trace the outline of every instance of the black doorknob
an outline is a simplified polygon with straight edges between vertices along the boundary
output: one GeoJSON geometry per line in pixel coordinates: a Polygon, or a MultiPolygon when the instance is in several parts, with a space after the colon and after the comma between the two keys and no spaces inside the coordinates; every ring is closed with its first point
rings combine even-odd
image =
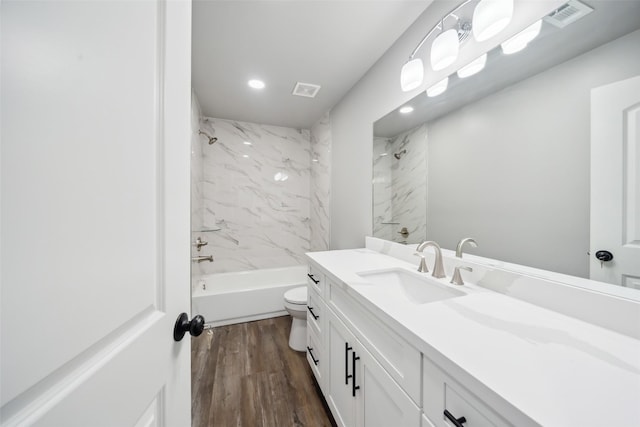
{"type": "Polygon", "coordinates": [[[608,251],[604,250],[600,250],[595,253],[595,257],[602,262],[606,262],[610,261],[614,258],[612,253],[608,251]]]}
{"type": "Polygon", "coordinates": [[[185,313],[181,313],[176,321],[174,328],[173,335],[175,341],[181,341],[187,331],[192,336],[199,336],[203,332],[204,328],[205,320],[202,315],[195,315],[191,321],[188,320],[188,315],[185,313]]]}

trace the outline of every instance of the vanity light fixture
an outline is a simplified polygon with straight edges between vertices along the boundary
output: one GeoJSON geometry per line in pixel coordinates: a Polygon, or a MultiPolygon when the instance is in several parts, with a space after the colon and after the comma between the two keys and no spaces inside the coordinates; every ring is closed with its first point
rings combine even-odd
{"type": "Polygon", "coordinates": [[[481,0],[476,6],[474,10],[472,22],[472,29],[475,39],[479,42],[487,40],[495,36],[509,24],[513,15],[513,0],[481,0]]]}
{"type": "Polygon", "coordinates": [[[430,55],[431,61],[431,65],[434,71],[438,71],[444,69],[453,63],[457,58],[459,50],[459,42],[457,30],[453,28],[443,32],[437,36],[432,45],[430,55]]]}
{"type": "Polygon", "coordinates": [[[538,36],[540,32],[542,24],[542,20],[538,20],[533,24],[501,44],[501,48],[503,53],[509,55],[520,51],[524,49],[528,44],[530,42],[538,36]]]}
{"type": "Polygon", "coordinates": [[[248,81],[248,86],[254,89],[262,89],[266,87],[265,83],[261,80],[255,79],[253,79],[248,81]]]}
{"type": "Polygon", "coordinates": [[[403,65],[401,72],[401,87],[404,92],[412,90],[418,87],[422,84],[424,72],[424,67],[421,59],[415,58],[410,60],[403,65]]]}
{"type": "Polygon", "coordinates": [[[453,63],[458,58],[459,47],[460,43],[465,40],[471,31],[471,23],[462,21],[460,17],[456,14],[462,7],[468,4],[472,0],[466,0],[448,13],[425,35],[410,55],[408,61],[402,66],[400,78],[401,87],[404,92],[412,90],[418,87],[422,84],[424,75],[424,66],[421,59],[415,57],[417,53],[425,43],[434,33],[439,32],[432,44],[431,48],[430,57],[431,66],[434,71],[438,71],[444,69],[453,63]],[[455,18],[455,24],[448,23],[450,28],[445,30],[445,26],[450,18],[455,18]]]}
{"type": "Polygon", "coordinates": [[[458,78],[465,78],[473,75],[481,71],[485,67],[487,59],[487,54],[485,53],[457,71],[458,78]]]}
{"type": "Polygon", "coordinates": [[[414,108],[411,106],[405,106],[401,108],[400,108],[399,112],[402,114],[406,114],[410,113],[414,111],[414,108]]]}
{"type": "Polygon", "coordinates": [[[445,92],[448,86],[448,77],[445,77],[445,78],[427,89],[426,92],[428,97],[435,97],[445,92]]]}

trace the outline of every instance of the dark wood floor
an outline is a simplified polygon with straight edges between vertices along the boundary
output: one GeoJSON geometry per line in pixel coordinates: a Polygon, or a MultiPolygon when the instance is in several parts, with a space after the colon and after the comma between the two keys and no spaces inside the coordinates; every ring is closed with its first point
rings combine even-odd
{"type": "Polygon", "coordinates": [[[335,426],[321,398],[304,353],[292,351],[287,345],[291,321],[289,316],[220,327],[207,331],[197,338],[192,338],[192,427],[286,427],[290,426],[319,427],[335,426]]]}

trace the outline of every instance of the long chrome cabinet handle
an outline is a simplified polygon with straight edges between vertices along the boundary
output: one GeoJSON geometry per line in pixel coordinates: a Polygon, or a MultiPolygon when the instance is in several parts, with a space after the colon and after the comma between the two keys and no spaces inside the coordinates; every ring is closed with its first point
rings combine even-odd
{"type": "Polygon", "coordinates": [[[353,378],[352,385],[352,396],[355,397],[356,395],[356,390],[360,389],[360,385],[356,385],[356,361],[360,359],[361,358],[357,356],[355,352],[353,352],[352,355],[352,374],[353,378]]]}
{"type": "Polygon", "coordinates": [[[346,341],[345,343],[345,384],[348,385],[348,380],[353,376],[349,374],[348,373],[348,367],[349,361],[348,354],[351,349],[352,351],[352,349],[346,341]]]}

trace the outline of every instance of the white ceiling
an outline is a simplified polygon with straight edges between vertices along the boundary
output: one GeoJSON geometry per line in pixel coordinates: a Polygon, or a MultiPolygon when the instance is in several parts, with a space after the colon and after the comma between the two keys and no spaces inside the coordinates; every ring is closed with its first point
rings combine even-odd
{"type": "Polygon", "coordinates": [[[430,4],[431,0],[293,0],[285,1],[195,0],[193,4],[192,83],[204,116],[297,128],[309,128],[328,110],[338,102],[430,4]],[[322,85],[316,98],[292,97],[291,93],[297,81],[322,85]],[[267,86],[261,91],[251,90],[246,82],[253,78],[263,79],[267,86]]]}

